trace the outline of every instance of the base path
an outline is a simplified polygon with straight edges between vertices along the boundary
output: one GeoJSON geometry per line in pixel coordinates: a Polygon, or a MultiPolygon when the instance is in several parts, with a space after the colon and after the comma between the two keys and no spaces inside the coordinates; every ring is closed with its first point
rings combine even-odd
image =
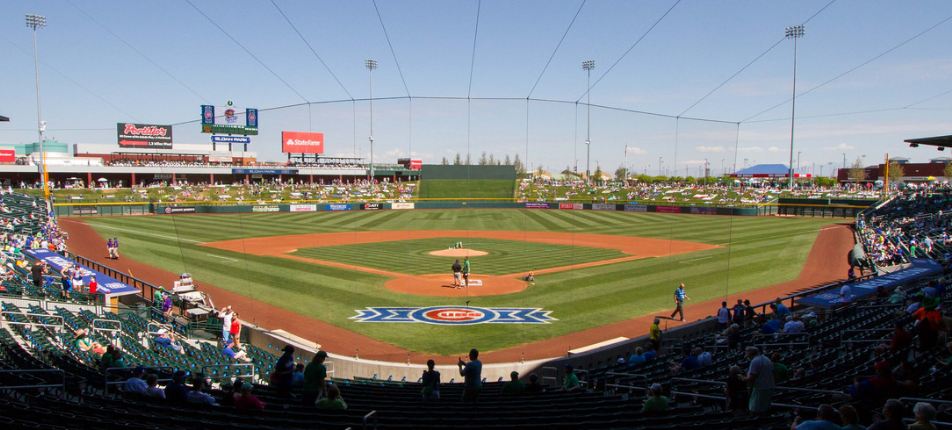
{"type": "MultiPolygon", "coordinates": [[[[571,246],[614,249],[627,256],[535,270],[534,275],[547,274],[655,257],[662,257],[715,248],[719,246],[704,243],[665,239],[599,234],[525,231],[414,230],[402,231],[377,231],[300,234],[228,240],[205,243],[200,245],[234,252],[265,256],[276,256],[321,265],[382,275],[390,278],[383,286],[393,291],[405,294],[454,297],[499,295],[517,293],[532,285],[521,278],[527,273],[516,273],[503,275],[471,274],[471,279],[481,279],[483,286],[464,289],[451,289],[452,275],[448,273],[416,275],[291,254],[300,249],[316,248],[333,246],[437,238],[470,239],[477,238],[519,241],[571,246]]],[[[429,253],[450,253],[454,256],[465,256],[475,250],[463,249],[448,249],[429,253]]]]}
{"type": "MultiPolygon", "coordinates": [[[[211,295],[218,304],[229,304],[242,315],[242,319],[269,329],[284,329],[293,334],[320,343],[328,351],[351,356],[358,347],[360,358],[398,362],[410,360],[419,364],[431,358],[442,364],[455,363],[457,357],[410,352],[398,346],[338,327],[324,321],[299,314],[202,282],[201,289],[211,295]]],[[[688,302],[684,309],[689,321],[703,318],[713,313],[723,299],[732,303],[738,298],[746,298],[756,303],[844,278],[848,265],[844,256],[853,247],[853,235],[850,226],[836,223],[821,230],[797,279],[770,287],[701,302],[688,302]]],[[[480,357],[485,362],[511,362],[564,356],[568,350],[622,336],[632,338],[646,334],[654,313],[549,339],[514,346],[494,351],[481,352],[480,357]]],[[[60,218],[60,226],[70,234],[69,247],[72,252],[94,260],[106,261],[103,238],[90,226],[77,219],[60,218]]],[[[107,265],[155,285],[168,285],[178,278],[178,274],[123,257],[119,260],[109,261],[107,265]]],[[[665,320],[666,327],[670,328],[684,323],[665,320]]],[[[658,310],[658,315],[668,315],[672,309],[658,310]]]]}

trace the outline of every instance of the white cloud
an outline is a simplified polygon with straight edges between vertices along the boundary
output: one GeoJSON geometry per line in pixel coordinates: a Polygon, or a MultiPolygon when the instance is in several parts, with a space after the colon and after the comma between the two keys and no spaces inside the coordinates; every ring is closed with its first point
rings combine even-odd
{"type": "Polygon", "coordinates": [[[695,146],[695,148],[698,152],[705,153],[720,153],[724,151],[724,147],[722,146],[710,146],[698,145],[700,146],[695,146]]]}
{"type": "Polygon", "coordinates": [[[763,148],[759,146],[747,146],[745,147],[738,147],[737,150],[739,152],[763,152],[763,148]]]}
{"type": "Polygon", "coordinates": [[[781,150],[779,147],[775,146],[771,146],[768,148],[768,152],[777,153],[777,152],[781,152],[781,150]]]}
{"type": "Polygon", "coordinates": [[[844,143],[840,143],[840,144],[833,146],[827,146],[823,148],[830,151],[847,151],[855,149],[855,146],[844,143]]]}
{"type": "Polygon", "coordinates": [[[626,149],[627,153],[633,155],[646,155],[648,152],[642,148],[635,146],[627,146],[626,149]]]}
{"type": "Polygon", "coordinates": [[[686,160],[682,162],[682,164],[689,165],[702,165],[706,163],[706,161],[704,160],[697,160],[694,159],[690,160],[686,160]]]}

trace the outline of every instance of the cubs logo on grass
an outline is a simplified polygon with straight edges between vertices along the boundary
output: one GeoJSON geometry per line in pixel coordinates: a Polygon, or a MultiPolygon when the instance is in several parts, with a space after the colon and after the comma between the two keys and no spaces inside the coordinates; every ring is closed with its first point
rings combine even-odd
{"type": "Polygon", "coordinates": [[[408,323],[422,323],[438,325],[469,325],[491,323],[514,324],[546,324],[556,319],[550,316],[551,311],[547,311],[540,308],[486,308],[467,306],[433,306],[429,307],[368,307],[364,309],[356,310],[357,315],[350,318],[359,322],[408,323]]]}

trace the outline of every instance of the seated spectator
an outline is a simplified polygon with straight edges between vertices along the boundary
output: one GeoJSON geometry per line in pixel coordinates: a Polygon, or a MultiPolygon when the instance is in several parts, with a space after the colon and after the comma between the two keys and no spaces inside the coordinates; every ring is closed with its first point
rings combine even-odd
{"type": "Polygon", "coordinates": [[[291,384],[293,388],[298,389],[302,388],[304,384],[304,373],[305,365],[302,363],[298,363],[295,365],[295,369],[292,375],[292,382],[291,384]]]}
{"type": "Polygon", "coordinates": [[[530,393],[532,394],[545,392],[545,387],[540,383],[537,375],[532,373],[529,377],[529,381],[526,385],[525,390],[526,393],[530,393]]]}
{"type": "Polygon", "coordinates": [[[899,351],[911,346],[913,337],[912,334],[907,331],[902,321],[898,320],[895,323],[895,328],[890,342],[889,349],[894,352],[899,351]]]}
{"type": "Polygon", "coordinates": [[[82,351],[91,353],[97,356],[102,356],[106,352],[106,348],[97,342],[92,341],[88,336],[86,329],[80,329],[75,332],[76,336],[76,346],[82,351]]]}
{"type": "Polygon", "coordinates": [[[196,374],[193,378],[192,390],[186,395],[186,400],[188,403],[212,406],[219,406],[216,399],[212,396],[204,391],[207,387],[207,383],[203,374],[196,374]]]}
{"type": "Polygon", "coordinates": [[[131,376],[124,383],[121,390],[125,393],[132,394],[145,395],[149,387],[145,380],[143,378],[144,370],[141,366],[134,369],[131,376]]]}
{"type": "Polygon", "coordinates": [[[157,346],[171,349],[179,353],[184,354],[184,349],[181,345],[176,342],[174,335],[164,328],[160,328],[156,333],[156,336],[153,340],[154,344],[157,346]]]}
{"type": "Polygon", "coordinates": [[[573,366],[567,365],[565,368],[565,376],[563,380],[563,387],[562,387],[564,391],[575,391],[581,389],[581,384],[574,370],[573,366]]]}
{"type": "Polygon", "coordinates": [[[110,344],[103,355],[100,360],[100,367],[104,370],[111,368],[126,368],[124,358],[121,351],[113,345],[110,344]]]}
{"type": "Polygon", "coordinates": [[[247,363],[252,361],[250,357],[248,357],[246,352],[242,348],[238,342],[237,338],[231,338],[230,343],[223,348],[223,355],[234,360],[245,362],[247,363]]]}
{"type": "Polygon", "coordinates": [[[801,421],[799,414],[793,425],[791,430],[840,430],[841,426],[837,422],[837,412],[830,404],[823,404],[819,406],[815,419],[801,421]]]}
{"type": "Polygon", "coordinates": [[[868,430],[905,430],[906,428],[902,421],[902,417],[904,408],[901,402],[896,399],[889,399],[884,405],[882,411],[882,419],[877,421],[868,427],[868,430]]]}
{"type": "Polygon", "coordinates": [[[779,319],[770,319],[764,323],[761,328],[761,334],[775,334],[781,330],[781,323],[779,319]]]}
{"type": "Polygon", "coordinates": [[[165,400],[166,398],[165,391],[157,386],[158,378],[155,374],[150,373],[146,376],[145,380],[148,387],[145,392],[145,396],[152,398],[160,399],[165,400]]]}
{"type": "Polygon", "coordinates": [[[697,357],[698,363],[700,367],[704,367],[709,366],[713,364],[713,358],[711,353],[707,351],[703,351],[701,348],[697,348],[698,352],[697,357]]]}
{"type": "Polygon", "coordinates": [[[188,388],[185,384],[186,372],[179,370],[174,373],[172,377],[172,381],[165,387],[164,391],[165,397],[169,402],[176,403],[184,403],[188,392],[188,388]]]}
{"type": "Polygon", "coordinates": [[[234,407],[239,410],[251,411],[252,410],[263,410],[266,406],[264,402],[263,402],[251,393],[253,386],[250,382],[242,382],[240,388],[240,394],[236,394],[233,399],[234,407]]]}
{"type": "Polygon", "coordinates": [[[799,320],[798,316],[791,315],[786,316],[786,322],[783,327],[783,333],[788,334],[802,334],[805,330],[805,326],[803,322],[799,320]]]}
{"type": "Polygon", "coordinates": [[[851,405],[844,405],[839,408],[839,414],[843,425],[841,430],[865,430],[865,428],[859,424],[859,418],[856,409],[851,405]]]}
{"type": "Polygon", "coordinates": [[[421,392],[421,394],[424,400],[440,400],[440,372],[435,370],[435,361],[431,359],[427,361],[427,370],[422,373],[421,381],[423,386],[421,392]]]}
{"type": "Polygon", "coordinates": [[[790,374],[790,370],[788,366],[780,361],[781,359],[781,354],[778,352],[774,352],[771,356],[771,360],[773,363],[773,374],[775,383],[780,383],[784,382],[789,378],[790,374]]]}
{"type": "Polygon", "coordinates": [[[663,390],[662,385],[658,383],[655,383],[650,386],[649,395],[644,402],[641,412],[644,413],[664,413],[669,408],[670,399],[663,395],[663,390]]]}
{"type": "Polygon", "coordinates": [[[909,430],[936,430],[936,427],[930,422],[936,417],[936,409],[930,404],[926,402],[917,402],[913,408],[913,412],[915,416],[915,422],[908,427],[909,430]]]}
{"type": "Polygon", "coordinates": [[[649,345],[647,349],[644,353],[643,355],[646,362],[655,359],[657,356],[657,351],[653,346],[649,345]]]}
{"type": "Polygon", "coordinates": [[[629,367],[634,367],[641,364],[645,362],[646,360],[644,356],[644,352],[642,347],[636,347],[634,353],[628,358],[627,365],[629,367]]]}
{"type": "Polygon", "coordinates": [[[315,404],[318,409],[335,410],[346,410],[348,407],[341,395],[339,388],[335,385],[329,385],[327,389],[327,397],[320,400],[315,404]]]}
{"type": "Polygon", "coordinates": [[[790,310],[785,306],[778,297],[770,306],[774,314],[774,318],[782,321],[786,319],[787,316],[791,314],[790,310]]]}
{"type": "Polygon", "coordinates": [[[515,396],[523,394],[525,392],[526,388],[525,384],[519,380],[519,373],[513,370],[510,375],[511,380],[504,385],[502,389],[502,395],[507,396],[515,396]]]}
{"type": "Polygon", "coordinates": [[[743,377],[743,371],[739,366],[734,365],[729,368],[728,378],[726,384],[725,392],[728,403],[728,408],[735,413],[747,412],[748,392],[747,385],[743,377]]]}

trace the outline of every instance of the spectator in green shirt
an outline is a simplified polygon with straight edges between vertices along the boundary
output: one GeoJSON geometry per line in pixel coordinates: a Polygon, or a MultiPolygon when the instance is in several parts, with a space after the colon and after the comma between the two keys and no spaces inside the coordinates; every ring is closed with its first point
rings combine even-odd
{"type": "Polygon", "coordinates": [[[774,364],[773,372],[775,383],[779,383],[784,382],[789,379],[790,370],[788,366],[780,362],[781,356],[779,352],[775,352],[770,356],[774,364]]]}
{"type": "Polygon", "coordinates": [[[580,389],[581,387],[580,381],[574,371],[574,368],[570,365],[565,366],[565,376],[563,382],[563,391],[575,391],[580,389]]]}
{"type": "Polygon", "coordinates": [[[343,399],[339,390],[336,385],[330,385],[327,389],[327,397],[322,399],[315,404],[318,409],[335,410],[346,410],[348,407],[346,403],[343,399]]]}
{"type": "Polygon", "coordinates": [[[524,393],[526,388],[524,383],[519,379],[519,373],[515,371],[510,373],[511,380],[504,385],[502,389],[502,394],[505,396],[515,396],[520,395],[524,393]]]}
{"type": "Polygon", "coordinates": [[[650,394],[644,403],[641,412],[644,413],[658,413],[667,411],[669,406],[670,400],[668,397],[662,395],[663,390],[661,384],[655,383],[650,386],[650,394]]]}
{"type": "Polygon", "coordinates": [[[313,405],[315,401],[325,392],[326,387],[327,370],[324,363],[328,354],[324,351],[318,351],[311,362],[306,366],[304,372],[303,395],[303,401],[305,405],[313,405]]]}

